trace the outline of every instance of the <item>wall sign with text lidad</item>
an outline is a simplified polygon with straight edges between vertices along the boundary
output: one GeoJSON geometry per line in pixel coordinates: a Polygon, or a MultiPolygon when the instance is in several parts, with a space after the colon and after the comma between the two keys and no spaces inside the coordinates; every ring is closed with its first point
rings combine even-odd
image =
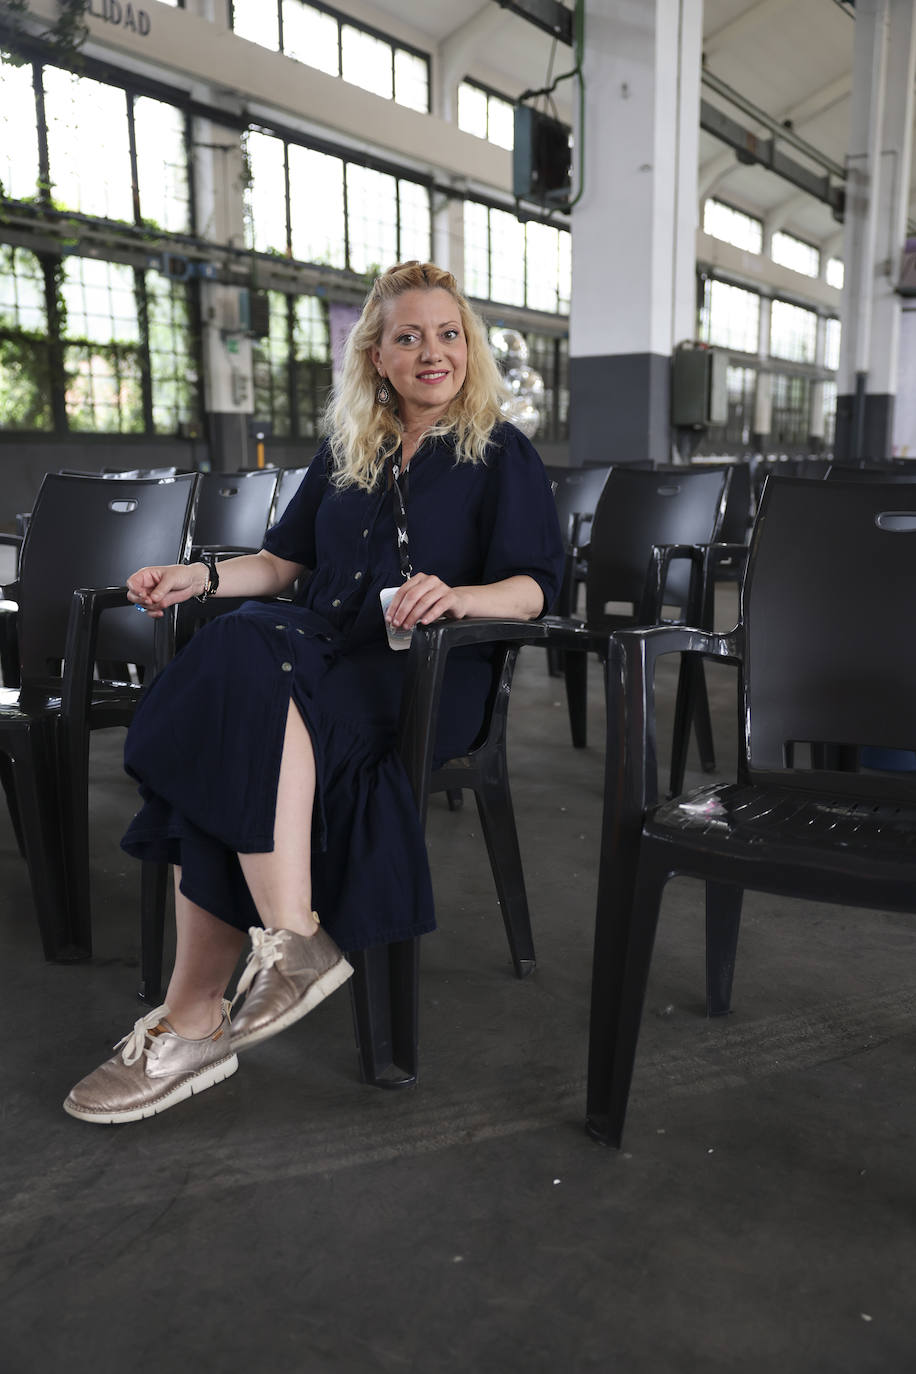
{"type": "Polygon", "coordinates": [[[89,0],[87,15],[143,36],[150,34],[151,21],[148,13],[143,9],[125,0],[89,0]]]}

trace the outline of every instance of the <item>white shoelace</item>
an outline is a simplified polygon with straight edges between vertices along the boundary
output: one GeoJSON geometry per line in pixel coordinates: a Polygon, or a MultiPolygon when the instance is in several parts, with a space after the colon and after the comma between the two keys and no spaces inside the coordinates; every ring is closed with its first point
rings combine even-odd
{"type": "MultiPolygon", "coordinates": [[[[138,1061],[143,1053],[149,1054],[152,1044],[147,1044],[150,1034],[169,1014],[169,1007],[163,1004],[145,1016],[137,1020],[131,1032],[120,1040],[113,1048],[117,1050],[122,1048],[122,1059],[125,1065],[130,1066],[138,1061]]],[[[223,1014],[226,1018],[230,1018],[231,1006],[230,1000],[223,998],[221,1004],[223,1014]]]]}
{"type": "Polygon", "coordinates": [[[137,1020],[131,1032],[120,1040],[114,1047],[115,1050],[122,1049],[122,1059],[125,1065],[129,1066],[137,1062],[142,1054],[149,1048],[146,1043],[149,1034],[169,1012],[168,1007],[164,1004],[145,1016],[137,1020]]]}
{"type": "Polygon", "coordinates": [[[235,996],[232,1002],[233,1007],[240,997],[247,991],[257,974],[262,970],[272,967],[283,953],[282,947],[289,933],[284,929],[268,930],[252,926],[250,933],[252,947],[247,959],[246,965],[238,981],[235,996]]]}

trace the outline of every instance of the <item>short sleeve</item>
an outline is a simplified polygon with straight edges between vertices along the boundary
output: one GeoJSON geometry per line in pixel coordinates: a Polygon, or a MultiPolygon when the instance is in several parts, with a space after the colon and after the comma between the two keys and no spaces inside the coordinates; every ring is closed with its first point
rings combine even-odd
{"type": "Polygon", "coordinates": [[[314,570],[317,560],[315,525],[317,512],[328,486],[329,462],[329,447],[326,441],[314,457],[298,489],[290,501],[279,521],[268,530],[263,541],[263,548],[278,557],[314,570]]]}
{"type": "Polygon", "coordinates": [[[505,423],[494,432],[492,457],[487,457],[491,470],[484,517],[488,524],[483,580],[487,584],[518,575],[531,576],[541,588],[544,596],[544,611],[548,611],[558,596],[563,576],[565,556],[554,496],[540,456],[527,438],[513,425],[505,423]]]}

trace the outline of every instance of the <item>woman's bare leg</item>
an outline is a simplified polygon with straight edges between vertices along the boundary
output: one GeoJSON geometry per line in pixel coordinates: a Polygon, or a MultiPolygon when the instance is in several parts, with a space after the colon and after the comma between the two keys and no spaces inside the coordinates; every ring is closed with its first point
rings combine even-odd
{"type": "Polygon", "coordinates": [[[273,852],[239,854],[240,865],[259,915],[265,927],[287,928],[305,936],[312,936],[318,927],[312,915],[311,892],[311,833],[316,773],[311,738],[294,703],[290,701],[277,791],[273,852]]]}
{"type": "Polygon", "coordinates": [[[215,1030],[222,1017],[221,1001],[246,941],[245,934],[192,902],[180,890],[181,868],[174,868],[177,941],[175,963],[165,1000],[169,1008],[169,1022],[178,1034],[190,1038],[201,1038],[215,1030]]]}

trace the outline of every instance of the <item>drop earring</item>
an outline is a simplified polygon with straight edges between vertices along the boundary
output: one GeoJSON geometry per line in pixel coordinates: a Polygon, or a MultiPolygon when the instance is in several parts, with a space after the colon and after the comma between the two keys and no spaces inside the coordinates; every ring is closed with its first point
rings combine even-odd
{"type": "Polygon", "coordinates": [[[387,406],[390,402],[391,398],[391,394],[387,384],[387,379],[381,378],[376,389],[375,398],[377,404],[381,406],[387,406]]]}

